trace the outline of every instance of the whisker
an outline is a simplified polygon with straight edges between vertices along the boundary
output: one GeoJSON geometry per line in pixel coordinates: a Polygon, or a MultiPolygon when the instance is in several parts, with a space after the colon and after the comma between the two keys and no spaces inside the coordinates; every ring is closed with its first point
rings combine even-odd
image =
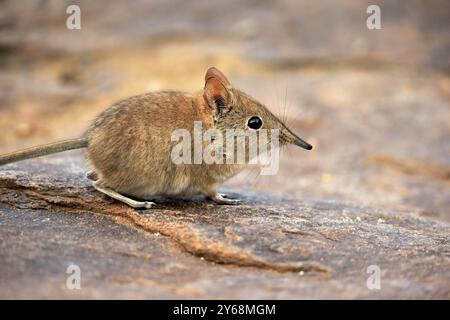
{"type": "Polygon", "coordinates": [[[277,117],[279,117],[281,109],[280,106],[278,99],[279,100],[277,92],[278,92],[277,87],[278,87],[276,75],[273,75],[273,86],[274,92],[272,89],[272,93],[271,96],[273,108],[271,108],[277,117]]]}
{"type": "Polygon", "coordinates": [[[287,104],[287,93],[288,89],[286,85],[285,89],[284,104],[284,108],[283,123],[286,123],[286,119],[287,120],[286,118],[287,104]]]}
{"type": "Polygon", "coordinates": [[[289,127],[293,126],[291,125],[298,121],[301,122],[301,119],[303,118],[299,117],[303,114],[305,114],[305,110],[303,109],[299,109],[293,116],[289,117],[288,121],[289,125],[288,127],[289,127]]]}

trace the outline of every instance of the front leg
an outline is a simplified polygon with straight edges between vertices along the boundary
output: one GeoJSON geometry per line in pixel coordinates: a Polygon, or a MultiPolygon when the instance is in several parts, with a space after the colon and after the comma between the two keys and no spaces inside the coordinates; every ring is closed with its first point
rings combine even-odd
{"type": "Polygon", "coordinates": [[[211,195],[207,195],[207,198],[219,204],[234,205],[239,204],[240,202],[240,200],[234,199],[229,198],[227,195],[216,192],[211,195]]]}

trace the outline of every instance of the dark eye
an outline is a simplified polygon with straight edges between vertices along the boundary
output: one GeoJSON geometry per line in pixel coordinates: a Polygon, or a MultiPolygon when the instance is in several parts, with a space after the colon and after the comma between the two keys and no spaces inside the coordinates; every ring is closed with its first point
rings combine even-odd
{"type": "Polygon", "coordinates": [[[257,130],[257,129],[261,128],[261,127],[263,123],[261,118],[257,116],[252,116],[248,121],[248,127],[251,129],[257,130]]]}

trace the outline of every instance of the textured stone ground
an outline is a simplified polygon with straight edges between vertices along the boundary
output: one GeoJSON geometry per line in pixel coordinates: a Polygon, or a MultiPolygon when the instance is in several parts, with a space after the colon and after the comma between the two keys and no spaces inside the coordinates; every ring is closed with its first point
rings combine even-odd
{"type": "Polygon", "coordinates": [[[121,1],[79,1],[82,11],[82,30],[69,32],[65,27],[66,5],[63,1],[6,1],[0,1],[0,154],[23,147],[79,136],[96,114],[117,100],[147,91],[173,89],[192,91],[201,89],[205,69],[213,65],[224,71],[235,85],[262,101],[316,148],[309,152],[291,147],[282,152],[279,174],[259,177],[257,171],[244,172],[223,187],[246,200],[238,207],[225,207],[201,200],[159,199],[156,210],[134,211],[98,194],[84,177],[87,167],[80,151],[0,167],[0,297],[135,298],[449,298],[450,278],[450,76],[450,6],[448,1],[378,1],[382,11],[382,30],[370,31],[365,26],[367,1],[348,1],[338,5],[333,1],[237,1],[192,3],[184,1],[135,1],[124,10],[121,1]],[[83,290],[71,291],[65,287],[67,265],[74,263],[81,266],[83,290]],[[367,266],[380,265],[382,290],[367,290],[367,266]]]}
{"type": "Polygon", "coordinates": [[[234,190],[244,201],[240,206],[220,206],[202,199],[186,200],[160,199],[154,209],[137,211],[106,198],[94,190],[84,176],[79,157],[53,157],[49,160],[5,167],[0,176],[1,207],[0,214],[1,297],[78,298],[373,298],[449,298],[448,275],[450,271],[450,247],[448,243],[449,226],[404,212],[396,212],[329,201],[302,201],[234,190]],[[66,269],[71,263],[80,266],[82,287],[79,291],[66,289],[66,269]],[[378,265],[381,270],[381,290],[369,290],[366,285],[368,265],[378,265]]]}

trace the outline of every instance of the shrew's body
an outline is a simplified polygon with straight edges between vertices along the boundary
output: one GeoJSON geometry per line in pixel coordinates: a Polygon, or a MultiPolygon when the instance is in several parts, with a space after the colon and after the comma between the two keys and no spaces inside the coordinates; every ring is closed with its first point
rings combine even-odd
{"type": "Polygon", "coordinates": [[[171,139],[171,133],[178,129],[187,129],[192,135],[195,121],[201,122],[203,130],[217,129],[223,132],[228,129],[257,130],[261,128],[268,129],[280,129],[280,144],[292,143],[307,149],[313,148],[294,134],[264,106],[244,93],[233,88],[227,78],[215,68],[209,68],[206,74],[204,91],[191,95],[179,92],[163,92],[146,94],[129,98],[114,105],[99,115],[82,138],[32,148],[5,155],[0,157],[0,165],[12,162],[66,150],[86,147],[87,160],[93,169],[87,175],[95,182],[96,189],[135,208],[150,208],[153,202],[133,200],[129,197],[144,198],[157,195],[176,196],[187,196],[201,194],[220,203],[232,204],[237,201],[225,197],[217,192],[218,186],[243,169],[245,165],[233,164],[175,164],[171,158],[171,150],[177,142],[171,139]]]}

